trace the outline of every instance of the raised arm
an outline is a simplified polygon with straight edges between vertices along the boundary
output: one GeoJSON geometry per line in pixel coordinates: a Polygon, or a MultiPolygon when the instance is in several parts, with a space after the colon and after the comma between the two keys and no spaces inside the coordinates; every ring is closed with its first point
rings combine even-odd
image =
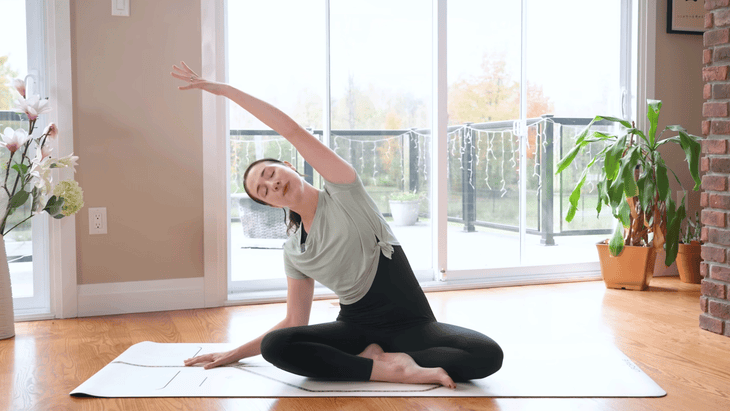
{"type": "Polygon", "coordinates": [[[287,309],[286,318],[277,324],[265,333],[253,340],[235,349],[225,352],[206,354],[185,360],[183,365],[190,366],[202,363],[205,369],[213,368],[235,362],[245,358],[252,357],[261,354],[261,343],[266,334],[275,330],[290,327],[308,325],[313,298],[314,280],[310,279],[294,279],[288,278],[287,309]]]}
{"type": "Polygon", "coordinates": [[[302,127],[286,114],[277,108],[263,101],[229,85],[210,81],[201,78],[190,69],[185,63],[181,62],[182,67],[173,66],[172,76],[189,83],[179,87],[180,90],[199,89],[204,90],[216,95],[225,96],[240,106],[289,141],[310,165],[327,181],[344,184],[353,182],[357,176],[353,167],[302,127]]]}

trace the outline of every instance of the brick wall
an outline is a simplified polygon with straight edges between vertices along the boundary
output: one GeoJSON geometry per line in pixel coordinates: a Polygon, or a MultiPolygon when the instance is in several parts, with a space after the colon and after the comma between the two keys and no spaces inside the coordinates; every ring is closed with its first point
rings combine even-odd
{"type": "Polygon", "coordinates": [[[700,305],[702,310],[699,323],[701,328],[715,333],[730,336],[730,194],[728,190],[730,182],[730,148],[728,142],[730,133],[730,0],[705,0],[706,7],[703,60],[704,99],[702,132],[705,137],[702,143],[701,171],[705,173],[702,179],[701,205],[702,209],[701,220],[704,226],[702,233],[702,276],[700,305]]]}

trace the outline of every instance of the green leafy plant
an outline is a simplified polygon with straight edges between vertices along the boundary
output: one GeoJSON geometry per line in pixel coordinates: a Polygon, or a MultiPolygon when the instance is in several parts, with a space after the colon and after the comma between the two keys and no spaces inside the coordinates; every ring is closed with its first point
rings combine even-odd
{"type": "Polygon", "coordinates": [[[390,194],[389,200],[396,201],[419,201],[424,199],[423,194],[417,193],[414,189],[414,192],[402,191],[395,192],[390,194]]]}
{"type": "Polygon", "coordinates": [[[687,222],[684,233],[682,237],[682,243],[689,244],[693,241],[700,241],[701,233],[701,223],[699,215],[699,212],[696,212],[694,219],[690,218],[687,218],[687,222]]]}
{"type": "Polygon", "coordinates": [[[678,206],[673,202],[668,177],[670,170],[681,187],[681,183],[672,170],[668,168],[657,148],[668,143],[679,144],[685,154],[690,174],[695,183],[694,190],[700,190],[699,166],[700,148],[699,137],[689,134],[683,127],[676,125],[667,126],[657,138],[657,127],[661,101],[648,99],[647,115],[650,127],[646,134],[623,119],[605,116],[596,116],[577,138],[575,145],[567,155],[559,162],[556,174],[566,169],[581,151],[591,143],[604,142],[604,148],[589,161],[569,199],[571,204],[566,217],[566,221],[571,221],[575,215],[583,186],[590,168],[597,163],[602,164],[600,177],[597,185],[599,198],[597,209],[599,216],[603,205],[609,206],[618,223],[609,244],[611,255],[618,256],[625,246],[652,246],[659,250],[663,246],[666,251],[665,265],[669,266],[676,259],[680,234],[680,226],[686,215],[684,201],[678,206]],[[623,125],[621,132],[613,135],[591,130],[593,124],[602,120],[623,125]],[[666,130],[677,132],[677,136],[661,139],[666,130]]]}

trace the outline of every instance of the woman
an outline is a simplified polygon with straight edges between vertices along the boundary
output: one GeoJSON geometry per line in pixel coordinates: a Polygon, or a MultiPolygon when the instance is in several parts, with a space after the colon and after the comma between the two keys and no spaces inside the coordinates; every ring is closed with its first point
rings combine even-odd
{"type": "Polygon", "coordinates": [[[275,366],[299,375],[321,379],[410,383],[434,383],[455,389],[455,382],[483,378],[495,372],[501,367],[503,356],[501,348],[490,338],[473,330],[437,322],[400,246],[376,205],[366,192],[354,168],[278,109],[228,85],[202,79],[182,62],[181,67],[173,66],[172,76],[188,83],[179,90],[199,89],[229,98],[287,139],[325,180],[324,190],[319,190],[307,183],[291,164],[270,159],[260,160],[251,164],[244,175],[244,186],[251,199],[267,205],[290,210],[290,235],[283,249],[288,289],[286,318],[265,334],[229,352],[206,354],[185,361],[186,366],[201,364],[208,369],[260,354],[275,366]],[[308,326],[315,279],[335,292],[340,299],[340,313],[335,322],[308,326]]]}

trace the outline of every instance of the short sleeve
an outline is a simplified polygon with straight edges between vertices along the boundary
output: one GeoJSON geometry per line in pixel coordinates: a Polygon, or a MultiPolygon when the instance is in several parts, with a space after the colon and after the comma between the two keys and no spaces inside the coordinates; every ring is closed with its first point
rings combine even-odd
{"type": "Polygon", "coordinates": [[[300,279],[305,279],[310,278],[307,276],[297,269],[296,269],[292,263],[290,256],[285,249],[284,256],[284,263],[285,275],[290,278],[299,280],[300,279]]]}
{"type": "Polygon", "coordinates": [[[356,190],[365,191],[360,176],[356,174],[356,177],[354,181],[350,183],[342,184],[333,183],[329,181],[325,180],[325,189],[330,195],[334,195],[338,193],[347,191],[356,190]]]}

